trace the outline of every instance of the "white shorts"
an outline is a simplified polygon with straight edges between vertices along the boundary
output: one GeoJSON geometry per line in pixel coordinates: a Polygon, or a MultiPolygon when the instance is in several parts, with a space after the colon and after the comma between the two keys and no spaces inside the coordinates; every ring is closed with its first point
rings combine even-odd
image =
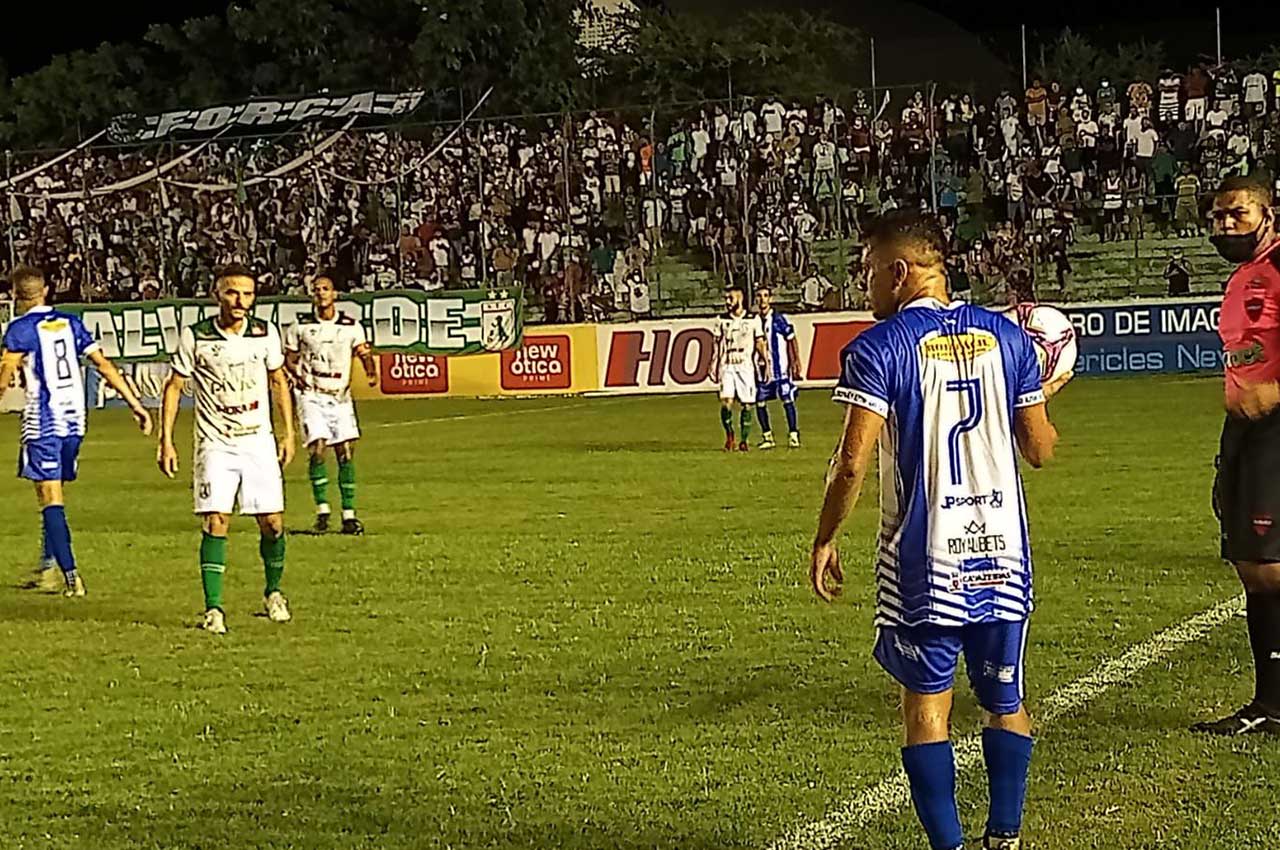
{"type": "Polygon", "coordinates": [[[284,509],[284,490],[274,437],[269,432],[263,437],[255,438],[237,446],[207,445],[196,449],[193,470],[194,510],[196,514],[216,513],[232,514],[238,501],[240,515],[253,515],[282,513],[284,509]]]}
{"type": "Polygon", "coordinates": [[[318,440],[323,440],[330,445],[343,443],[360,438],[360,433],[353,401],[340,399],[328,394],[304,391],[298,394],[298,413],[301,424],[304,445],[309,446],[318,440]]]}
{"type": "Polygon", "coordinates": [[[756,375],[754,366],[749,364],[724,367],[721,375],[719,395],[722,400],[736,400],[745,404],[755,404],[757,397],[756,375]]]}
{"type": "Polygon", "coordinates": [[[1185,119],[1191,121],[1204,120],[1206,114],[1207,98],[1202,97],[1189,99],[1185,103],[1185,119]]]}

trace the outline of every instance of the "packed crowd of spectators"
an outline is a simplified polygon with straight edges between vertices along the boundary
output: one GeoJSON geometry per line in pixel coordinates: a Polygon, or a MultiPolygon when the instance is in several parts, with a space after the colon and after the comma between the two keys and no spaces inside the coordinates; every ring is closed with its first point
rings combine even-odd
{"type": "MultiPolygon", "coordinates": [[[[5,191],[0,204],[6,259],[44,266],[66,300],[134,300],[198,294],[217,264],[237,259],[259,269],[264,293],[301,293],[319,269],[332,273],[343,290],[525,285],[548,321],[603,319],[617,313],[643,317],[654,309],[649,277],[658,252],[688,254],[728,283],[763,282],[789,290],[807,308],[850,306],[858,300],[856,249],[846,252],[847,269],[829,269],[820,244],[837,237],[855,243],[859,220],[901,205],[937,206],[955,243],[952,274],[955,285],[1028,286],[1037,266],[1069,275],[1068,247],[1083,229],[1105,240],[1199,231],[1202,195],[1222,176],[1264,169],[1279,175],[1280,73],[1196,68],[1119,86],[1105,80],[1093,91],[1035,79],[1020,97],[1006,90],[988,104],[963,93],[859,92],[844,100],[742,99],[658,115],[595,114],[522,121],[474,122],[448,137],[449,128],[348,132],[326,147],[321,128],[284,138],[185,143],[147,149],[87,149],[5,191]],[[185,152],[193,154],[160,179],[106,194],[89,192],[145,173],[185,152]],[[252,178],[275,167],[285,174],[258,182],[252,178]]],[[[12,173],[41,160],[14,160],[12,173]]]]}

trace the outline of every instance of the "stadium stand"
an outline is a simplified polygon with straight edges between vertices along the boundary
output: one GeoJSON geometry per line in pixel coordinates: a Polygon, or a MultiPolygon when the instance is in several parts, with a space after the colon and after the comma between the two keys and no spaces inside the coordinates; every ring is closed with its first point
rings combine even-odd
{"type": "MultiPolygon", "coordinates": [[[[1036,81],[1019,97],[1006,90],[988,104],[963,93],[928,95],[932,87],[856,92],[845,98],[745,98],[655,111],[476,119],[429,157],[451,127],[433,126],[345,132],[326,147],[326,131],[312,127],[280,137],[198,140],[145,148],[87,148],[0,195],[2,257],[47,268],[64,301],[131,300],[194,295],[218,263],[241,260],[261,271],[266,293],[300,293],[319,268],[335,270],[344,290],[526,285],[534,321],[578,321],[714,310],[723,284],[769,282],[787,303],[810,310],[859,306],[857,222],[882,210],[909,205],[938,208],[958,249],[952,284],[984,301],[1003,299],[1010,278],[1033,280],[1041,296],[1079,300],[1164,294],[1184,269],[1193,290],[1218,286],[1223,268],[1199,237],[1207,193],[1221,176],[1262,170],[1277,175],[1280,84],[1254,71],[1195,68],[1190,73],[1092,90],[1036,81]],[[191,156],[163,177],[104,195],[90,191],[141,175],[184,154],[191,156]],[[288,172],[260,183],[247,179],[275,167],[288,172]],[[316,157],[290,171],[288,164],[309,149],[316,157]],[[209,191],[230,181],[237,191],[209,191]]],[[[10,157],[10,174],[53,156],[41,152],[10,157]]]]}

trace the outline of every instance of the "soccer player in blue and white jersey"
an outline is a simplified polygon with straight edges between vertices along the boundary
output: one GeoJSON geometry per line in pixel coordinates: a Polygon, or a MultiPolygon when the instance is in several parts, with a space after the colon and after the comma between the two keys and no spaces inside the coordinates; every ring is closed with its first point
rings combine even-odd
{"type": "Polygon", "coordinates": [[[796,382],[801,380],[798,344],[795,329],[787,317],[772,308],[772,291],[765,285],[757,290],[758,317],[763,330],[766,354],[773,380],[760,382],[757,389],[757,416],[764,434],[759,449],[767,450],[775,447],[767,406],[767,402],[774,399],[782,400],[789,431],[788,447],[797,448],[801,445],[795,404],[797,393],[796,382]]]}
{"type": "Polygon", "coordinates": [[[1071,378],[1069,373],[1043,389],[1035,350],[1028,336],[1007,318],[978,307],[948,301],[945,261],[946,240],[935,218],[913,211],[888,212],[869,227],[864,264],[874,313],[881,322],[858,336],[844,349],[836,400],[846,404],[844,431],[832,463],[809,571],[815,593],[828,602],[839,592],[843,576],[834,544],[838,529],[855,503],[878,443],[880,450],[882,516],[876,572],[877,586],[875,659],[902,685],[905,740],[902,757],[918,815],[934,850],[955,850],[964,846],[955,797],[955,767],[949,732],[953,682],[960,654],[964,654],[969,681],[987,715],[982,741],[991,794],[984,846],[1004,850],[1017,849],[1032,745],[1030,720],[1023,704],[1023,662],[1032,603],[1030,544],[1017,453],[1037,468],[1051,458],[1058,437],[1044,402],[1071,378]]]}
{"type": "Polygon", "coordinates": [[[3,338],[3,353],[0,357],[0,387],[7,387],[20,368],[27,401],[22,416],[19,476],[33,481],[43,520],[43,556],[35,586],[45,590],[63,589],[67,597],[83,597],[86,589],[77,569],[65,512],[64,483],[77,479],[78,453],[86,431],[86,397],[80,363],[87,357],[111,387],[125,400],[144,435],[151,433],[151,418],[141,402],[78,318],[55,310],[47,304],[49,289],[40,270],[26,266],[15,268],[10,277],[19,316],[8,325],[3,338]]]}

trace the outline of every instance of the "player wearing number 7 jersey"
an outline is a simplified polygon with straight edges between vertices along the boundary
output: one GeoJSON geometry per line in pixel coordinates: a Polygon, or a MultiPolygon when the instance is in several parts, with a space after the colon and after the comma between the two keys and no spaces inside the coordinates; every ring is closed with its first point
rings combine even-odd
{"type": "Polygon", "coordinates": [[[826,601],[838,593],[842,575],[834,543],[838,529],[856,500],[879,443],[882,517],[876,571],[876,659],[902,686],[906,745],[901,752],[916,809],[934,850],[954,850],[965,844],[956,805],[954,756],[948,737],[954,675],[962,652],[970,683],[987,715],[982,739],[991,793],[984,846],[1008,850],[1018,847],[1032,739],[1023,699],[1023,662],[1032,603],[1030,546],[1017,452],[1036,468],[1051,457],[1058,436],[1047,416],[1045,402],[1070,376],[1043,388],[1034,345],[1019,327],[998,313],[948,300],[945,266],[946,240],[935,218],[907,210],[877,219],[866,235],[865,271],[877,324],[845,347],[835,400],[847,404],[843,437],[832,463],[810,567],[814,590],[826,601]]]}
{"type": "Polygon", "coordinates": [[[58,311],[47,305],[49,288],[40,269],[19,266],[9,276],[20,316],[9,324],[3,336],[4,353],[0,360],[0,387],[7,387],[20,368],[27,401],[22,416],[19,476],[33,481],[43,520],[43,558],[34,586],[53,592],[63,586],[67,597],[84,597],[86,588],[76,566],[64,504],[64,483],[77,479],[78,454],[87,426],[85,389],[80,364],[83,357],[90,360],[103,378],[126,401],[144,435],[151,433],[151,417],[116,368],[106,357],[78,317],[58,311]]]}

